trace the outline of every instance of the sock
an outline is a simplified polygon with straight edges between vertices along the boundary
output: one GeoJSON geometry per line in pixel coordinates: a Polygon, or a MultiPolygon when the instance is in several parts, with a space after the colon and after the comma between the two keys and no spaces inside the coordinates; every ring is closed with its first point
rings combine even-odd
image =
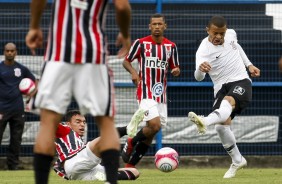
{"type": "Polygon", "coordinates": [[[136,178],[136,176],[129,170],[121,170],[119,171],[118,172],[118,180],[135,180],[136,178]]]}
{"type": "Polygon", "coordinates": [[[119,151],[117,150],[111,149],[109,150],[103,151],[101,154],[102,162],[103,160],[103,166],[104,164],[106,174],[107,182],[111,184],[117,184],[117,173],[119,165],[119,151]]]}
{"type": "Polygon", "coordinates": [[[127,135],[127,133],[126,126],[124,127],[117,127],[117,131],[118,131],[120,137],[122,137],[126,135],[127,135]]]}
{"type": "Polygon", "coordinates": [[[222,100],[220,107],[211,113],[206,117],[204,117],[204,121],[208,127],[210,125],[224,123],[230,116],[232,112],[232,107],[230,103],[226,100],[222,100]]]}
{"type": "Polygon", "coordinates": [[[242,156],[236,144],[236,140],[234,135],[230,128],[230,125],[215,125],[215,128],[218,134],[224,148],[230,156],[232,159],[232,163],[234,163],[238,164],[241,162],[242,156]]]}
{"type": "Polygon", "coordinates": [[[35,178],[36,184],[46,184],[48,183],[48,179],[50,170],[51,164],[53,160],[53,156],[46,155],[42,154],[39,154],[35,153],[34,156],[34,160],[33,164],[34,166],[35,178]]]}
{"type": "Polygon", "coordinates": [[[133,147],[134,146],[139,142],[141,142],[147,139],[147,138],[143,133],[143,129],[142,129],[135,135],[137,136],[133,137],[132,142],[133,147]]]}
{"type": "Polygon", "coordinates": [[[139,143],[135,146],[135,150],[134,150],[130,159],[128,163],[129,164],[133,165],[135,166],[142,158],[148,150],[150,146],[146,144],[143,142],[137,142],[139,143]]]}

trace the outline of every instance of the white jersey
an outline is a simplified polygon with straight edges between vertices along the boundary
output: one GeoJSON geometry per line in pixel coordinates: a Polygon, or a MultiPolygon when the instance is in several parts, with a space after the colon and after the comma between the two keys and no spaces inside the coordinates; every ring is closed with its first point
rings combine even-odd
{"type": "Polygon", "coordinates": [[[241,47],[237,42],[237,38],[236,33],[233,29],[227,29],[224,39],[225,39],[224,44],[215,46],[209,41],[207,37],[202,41],[196,53],[196,65],[195,78],[199,81],[204,79],[205,73],[199,71],[199,67],[202,62],[207,62],[211,65],[211,69],[209,73],[208,73],[214,85],[214,96],[221,88],[222,84],[242,80],[247,78],[251,80],[246,70],[246,67],[252,64],[249,60],[241,47]]]}

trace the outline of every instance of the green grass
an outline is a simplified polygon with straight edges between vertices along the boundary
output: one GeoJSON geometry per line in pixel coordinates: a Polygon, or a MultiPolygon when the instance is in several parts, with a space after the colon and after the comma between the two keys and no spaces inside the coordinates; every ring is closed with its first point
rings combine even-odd
{"type": "MultiPolygon", "coordinates": [[[[222,179],[226,169],[191,169],[178,169],[173,172],[169,173],[163,173],[155,169],[140,169],[141,175],[136,181],[121,181],[118,183],[123,184],[131,183],[138,184],[226,184],[282,184],[282,169],[244,169],[239,171],[236,178],[228,179],[222,179]]],[[[30,184],[34,183],[33,175],[33,171],[0,171],[0,184],[30,184]]],[[[102,184],[104,182],[92,181],[71,181],[63,180],[52,171],[49,180],[49,184],[68,183],[74,184],[79,183],[93,183],[102,184]]]]}

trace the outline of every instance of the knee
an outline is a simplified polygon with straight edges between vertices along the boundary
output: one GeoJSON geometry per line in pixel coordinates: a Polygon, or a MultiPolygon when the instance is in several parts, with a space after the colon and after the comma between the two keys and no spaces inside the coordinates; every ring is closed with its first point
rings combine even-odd
{"type": "Polygon", "coordinates": [[[217,124],[216,126],[215,124],[215,129],[218,134],[223,134],[225,132],[226,126],[225,125],[217,124]]]}
{"type": "Polygon", "coordinates": [[[235,99],[231,96],[226,96],[225,95],[224,100],[228,101],[231,105],[231,106],[235,106],[235,99]]]}
{"type": "Polygon", "coordinates": [[[161,129],[161,125],[160,121],[156,122],[150,124],[150,128],[153,134],[155,134],[161,129]]]}

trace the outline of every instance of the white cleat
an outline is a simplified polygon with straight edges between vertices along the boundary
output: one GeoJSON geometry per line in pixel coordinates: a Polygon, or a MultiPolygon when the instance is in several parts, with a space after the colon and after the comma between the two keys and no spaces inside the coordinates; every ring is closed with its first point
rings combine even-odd
{"type": "Polygon", "coordinates": [[[245,158],[243,156],[242,159],[241,163],[238,164],[232,163],[228,171],[227,171],[223,177],[224,178],[231,178],[235,177],[236,173],[238,170],[243,168],[247,166],[247,162],[245,158]]]}
{"type": "Polygon", "coordinates": [[[199,116],[193,112],[189,112],[188,115],[188,119],[192,122],[197,126],[198,132],[200,134],[205,134],[206,132],[206,125],[205,125],[203,120],[202,117],[199,116]]]}
{"type": "Polygon", "coordinates": [[[143,120],[146,112],[144,109],[140,109],[140,107],[134,114],[131,119],[130,123],[127,126],[127,133],[129,137],[134,137],[136,135],[138,126],[143,120]]]}

